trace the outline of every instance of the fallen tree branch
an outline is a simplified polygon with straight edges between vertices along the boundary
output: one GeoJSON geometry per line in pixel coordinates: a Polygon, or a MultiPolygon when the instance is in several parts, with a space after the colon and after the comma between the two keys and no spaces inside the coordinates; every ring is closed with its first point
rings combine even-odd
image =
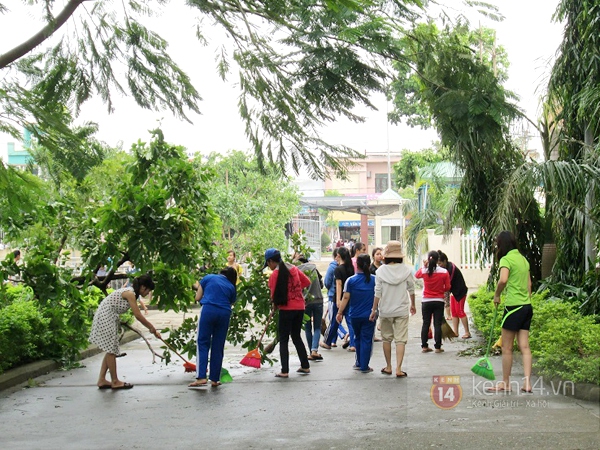
{"type": "Polygon", "coordinates": [[[124,327],[134,332],[140,336],[145,342],[149,349],[153,355],[153,357],[152,364],[156,363],[156,357],[159,357],[162,361],[164,358],[161,354],[156,353],[147,339],[143,336],[141,332],[132,327],[128,324],[124,322],[121,322],[122,327],[124,327]]]}

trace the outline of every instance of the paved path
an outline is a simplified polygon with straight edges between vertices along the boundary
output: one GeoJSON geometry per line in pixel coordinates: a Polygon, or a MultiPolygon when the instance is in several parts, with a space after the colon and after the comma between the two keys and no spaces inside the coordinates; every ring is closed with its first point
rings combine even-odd
{"type": "MultiPolygon", "coordinates": [[[[371,365],[375,370],[369,375],[351,370],[354,355],[341,349],[321,350],[325,361],[312,364],[310,376],[297,375],[294,371],[299,365],[296,356],[290,355],[292,373],[288,381],[274,378],[278,365],[255,370],[238,364],[246,352],[230,346],[226,347],[226,364],[234,378],[234,383],[194,392],[185,388],[194,376],[184,373],[180,360],[168,366],[151,363],[152,359],[143,341],[137,340],[121,347],[128,355],[118,360],[121,379],[136,384],[131,391],[97,390],[95,385],[102,354],[85,360],[86,368],[54,373],[36,379],[31,388],[14,388],[0,393],[0,449],[114,449],[127,448],[160,449],[221,448],[362,449],[367,447],[387,449],[435,447],[449,449],[520,448],[600,449],[599,405],[556,394],[539,383],[533,396],[516,392],[506,395],[489,395],[484,392],[482,378],[472,376],[470,369],[477,358],[458,357],[456,352],[467,347],[469,342],[446,343],[442,354],[421,354],[419,338],[419,314],[410,321],[410,340],[405,361],[406,379],[398,379],[378,373],[384,365],[380,342],[375,344],[371,365]],[[430,393],[448,395],[448,386],[434,385],[433,375],[458,377],[463,396],[455,408],[444,410],[433,403],[430,393]]],[[[151,311],[150,320],[157,324],[178,324],[183,315],[151,311]]],[[[513,370],[516,381],[523,375],[518,364],[513,370]]],[[[500,375],[500,359],[494,358],[495,374],[500,375]]],[[[456,384],[452,392],[459,393],[456,384]]]]}

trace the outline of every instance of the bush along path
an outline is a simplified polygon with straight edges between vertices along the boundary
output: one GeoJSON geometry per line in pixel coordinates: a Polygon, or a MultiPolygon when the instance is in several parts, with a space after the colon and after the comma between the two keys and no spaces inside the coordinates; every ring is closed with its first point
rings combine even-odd
{"type": "MultiPolygon", "coordinates": [[[[575,305],[563,299],[551,296],[546,291],[533,294],[531,299],[534,312],[530,333],[530,347],[532,352],[534,374],[541,378],[539,382],[549,383],[553,386],[563,385],[565,394],[584,399],[597,401],[600,394],[600,324],[595,321],[593,316],[582,316],[575,305]]],[[[483,287],[469,297],[468,301],[474,324],[487,340],[493,315],[493,292],[483,287]]],[[[497,322],[492,339],[497,339],[501,333],[500,321],[497,322]]],[[[519,355],[518,348],[515,342],[515,356],[519,355]]]]}

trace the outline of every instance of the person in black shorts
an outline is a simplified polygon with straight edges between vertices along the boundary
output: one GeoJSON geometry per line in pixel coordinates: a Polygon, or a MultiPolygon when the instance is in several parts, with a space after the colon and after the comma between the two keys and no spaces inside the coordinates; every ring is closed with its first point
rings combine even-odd
{"type": "Polygon", "coordinates": [[[497,308],[501,302],[501,293],[506,290],[504,298],[504,312],[502,322],[502,358],[503,380],[494,387],[487,389],[491,392],[506,392],[512,390],[510,381],[513,359],[513,343],[516,336],[519,349],[522,355],[524,371],[524,381],[521,391],[525,393],[532,393],[531,383],[532,357],[529,345],[529,331],[533,314],[531,303],[531,288],[530,267],[528,262],[518,250],[514,235],[507,231],[502,231],[497,237],[496,242],[500,273],[498,284],[494,297],[494,303],[497,308]]]}

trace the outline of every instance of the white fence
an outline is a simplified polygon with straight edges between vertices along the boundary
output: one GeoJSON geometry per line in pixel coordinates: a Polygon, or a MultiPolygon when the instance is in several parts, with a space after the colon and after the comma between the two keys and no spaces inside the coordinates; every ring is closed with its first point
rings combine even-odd
{"type": "Polygon", "coordinates": [[[321,236],[322,232],[321,227],[321,220],[316,220],[306,219],[295,217],[292,221],[293,232],[297,232],[300,230],[304,230],[308,246],[314,250],[313,254],[311,256],[312,260],[321,260],[321,236]]]}
{"type": "Polygon", "coordinates": [[[477,247],[478,243],[476,235],[467,234],[463,235],[461,228],[455,228],[450,236],[436,235],[434,230],[428,230],[428,250],[441,250],[447,255],[449,260],[457,264],[460,268],[469,287],[476,287],[486,283],[491,265],[491,261],[482,261],[477,254],[477,247]]]}
{"type": "Polygon", "coordinates": [[[492,262],[485,260],[482,261],[478,254],[477,255],[478,240],[477,236],[469,234],[460,236],[461,251],[460,258],[460,269],[480,269],[481,267],[490,268],[492,262]]]}

